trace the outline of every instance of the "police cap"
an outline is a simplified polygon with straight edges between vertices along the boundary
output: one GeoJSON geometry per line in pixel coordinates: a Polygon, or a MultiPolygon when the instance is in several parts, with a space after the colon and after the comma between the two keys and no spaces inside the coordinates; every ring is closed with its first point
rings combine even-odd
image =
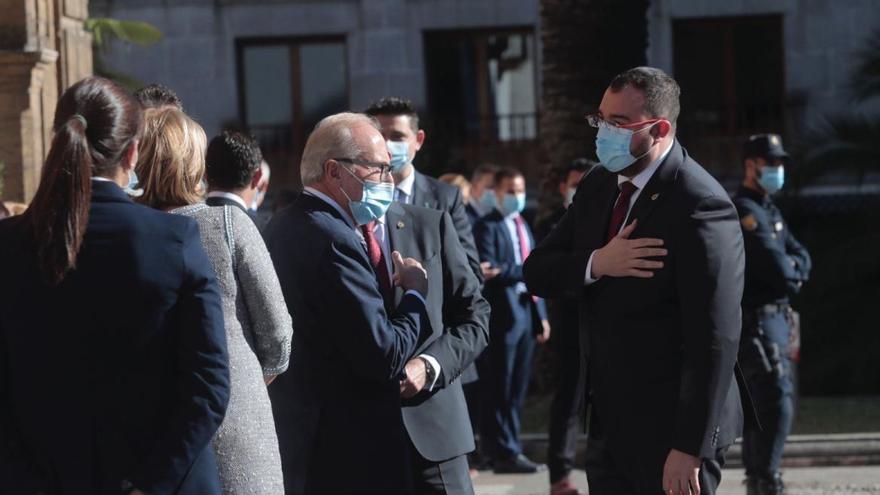
{"type": "Polygon", "coordinates": [[[775,159],[787,159],[789,155],[782,146],[782,141],[779,135],[775,134],[757,134],[749,136],[744,145],[744,158],[750,158],[757,157],[775,159]]]}

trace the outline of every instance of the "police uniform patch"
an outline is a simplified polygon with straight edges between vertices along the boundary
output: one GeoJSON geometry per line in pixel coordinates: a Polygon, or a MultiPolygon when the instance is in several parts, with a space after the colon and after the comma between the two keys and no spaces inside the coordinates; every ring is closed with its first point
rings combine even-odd
{"type": "Polygon", "coordinates": [[[750,214],[741,218],[741,223],[743,227],[746,231],[753,231],[757,229],[758,225],[757,220],[754,215],[750,214]]]}

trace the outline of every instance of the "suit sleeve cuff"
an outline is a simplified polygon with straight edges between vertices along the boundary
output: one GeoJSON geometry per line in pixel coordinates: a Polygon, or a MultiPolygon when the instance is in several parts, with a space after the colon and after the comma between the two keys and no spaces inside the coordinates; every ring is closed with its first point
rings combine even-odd
{"type": "Polygon", "coordinates": [[[430,364],[433,369],[434,373],[434,378],[432,382],[427,386],[427,391],[433,391],[436,384],[439,379],[442,369],[438,361],[432,356],[425,354],[421,354],[417,357],[427,360],[426,361],[430,364]]]}
{"type": "Polygon", "coordinates": [[[594,250],[590,255],[586,268],[584,276],[584,285],[587,286],[592,284],[596,282],[599,278],[592,278],[592,268],[593,258],[595,254],[594,250]]]}
{"type": "Polygon", "coordinates": [[[412,295],[414,296],[421,301],[424,306],[427,307],[427,304],[425,298],[418,291],[412,290],[407,290],[404,294],[404,296],[408,295],[412,295]]]}

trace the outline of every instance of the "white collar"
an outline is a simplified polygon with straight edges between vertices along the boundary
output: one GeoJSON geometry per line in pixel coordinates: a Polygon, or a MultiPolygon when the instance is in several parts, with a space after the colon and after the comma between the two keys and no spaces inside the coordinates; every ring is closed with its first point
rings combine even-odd
{"type": "Polygon", "coordinates": [[[334,208],[342,217],[351,228],[357,230],[356,226],[351,217],[336,201],[320,191],[310,186],[305,186],[304,192],[320,199],[334,208]]]}
{"type": "Polygon", "coordinates": [[[666,150],[647,167],[633,178],[629,178],[622,175],[618,175],[618,186],[627,181],[631,182],[638,190],[642,190],[647,184],[662,163],[671,151],[674,141],[672,140],[666,150]]]}
{"type": "Polygon", "coordinates": [[[101,182],[107,182],[116,183],[115,181],[104,177],[94,176],[90,178],[92,179],[90,180],[101,182]]]}
{"type": "Polygon", "coordinates": [[[236,194],[224,191],[212,191],[207,193],[207,198],[223,198],[228,199],[234,201],[242,207],[243,209],[248,210],[248,207],[243,198],[236,194]]]}
{"type": "Polygon", "coordinates": [[[404,179],[394,186],[410,198],[412,197],[412,191],[416,174],[414,166],[409,176],[404,179]]]}

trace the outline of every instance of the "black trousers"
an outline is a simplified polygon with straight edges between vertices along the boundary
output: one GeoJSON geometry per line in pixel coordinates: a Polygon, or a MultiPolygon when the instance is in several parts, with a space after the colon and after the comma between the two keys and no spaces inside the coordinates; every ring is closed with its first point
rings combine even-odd
{"type": "MultiPolygon", "coordinates": [[[[594,412],[591,417],[586,457],[586,469],[590,495],[664,495],[662,481],[665,456],[645,456],[643,452],[633,452],[628,455],[615,455],[604,437],[600,423],[594,412]]],[[[726,447],[717,451],[714,459],[703,459],[699,475],[701,495],[715,495],[721,480],[721,472],[724,462],[726,447]]]]}
{"type": "Polygon", "coordinates": [[[577,317],[577,301],[553,300],[548,302],[552,331],[550,343],[556,357],[557,387],[551,406],[550,415],[548,455],[548,464],[551,484],[568,477],[574,467],[578,435],[582,428],[582,419],[586,403],[586,368],[579,344],[579,331],[577,317]]]}
{"type": "Polygon", "coordinates": [[[428,460],[421,456],[415,447],[410,442],[414,470],[415,486],[413,495],[474,495],[473,485],[469,473],[469,469],[466,454],[441,462],[436,462],[428,460]]]}

